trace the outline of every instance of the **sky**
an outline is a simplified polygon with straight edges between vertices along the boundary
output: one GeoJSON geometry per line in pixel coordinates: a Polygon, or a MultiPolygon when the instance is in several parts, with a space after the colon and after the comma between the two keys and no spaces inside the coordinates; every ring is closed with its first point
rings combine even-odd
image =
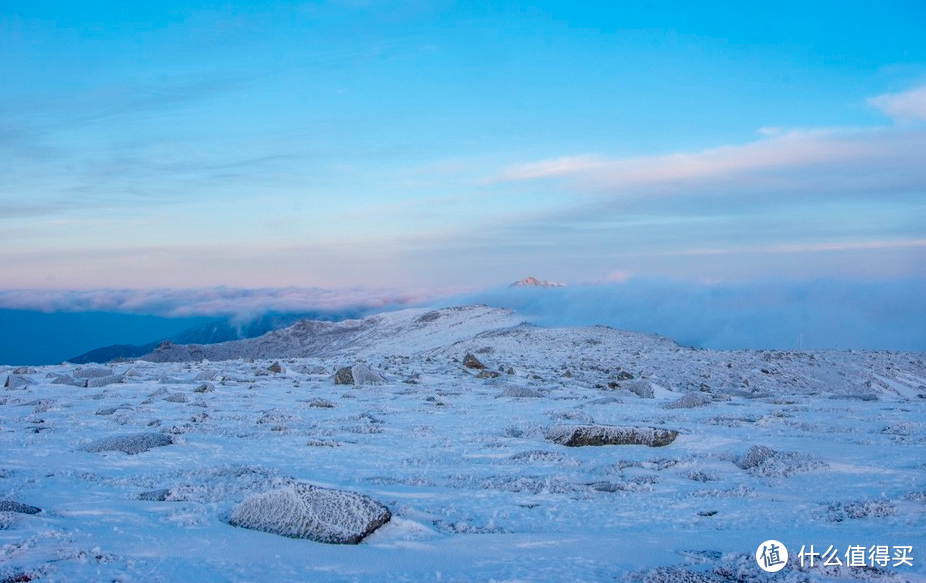
{"type": "Polygon", "coordinates": [[[714,282],[826,278],[893,280],[926,274],[926,3],[913,2],[492,2],[488,3],[420,2],[56,2],[6,0],[0,10],[0,289],[347,287],[459,289],[498,285],[528,275],[575,284],[652,277],[714,282]]]}

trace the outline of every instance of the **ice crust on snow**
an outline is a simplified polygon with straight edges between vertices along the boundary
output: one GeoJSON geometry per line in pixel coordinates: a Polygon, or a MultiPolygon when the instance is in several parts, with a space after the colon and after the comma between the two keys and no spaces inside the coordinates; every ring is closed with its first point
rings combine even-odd
{"type": "Polygon", "coordinates": [[[391,513],[384,505],[364,495],[345,491],[318,487],[307,484],[295,484],[288,487],[257,495],[242,502],[234,511],[229,520],[232,525],[293,538],[309,539],[318,542],[334,544],[356,544],[391,519],[391,513]]]}

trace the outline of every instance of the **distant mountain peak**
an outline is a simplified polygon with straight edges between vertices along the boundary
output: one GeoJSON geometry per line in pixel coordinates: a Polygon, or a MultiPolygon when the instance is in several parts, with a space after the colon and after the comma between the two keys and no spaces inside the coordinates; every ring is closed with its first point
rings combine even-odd
{"type": "Polygon", "coordinates": [[[543,280],[538,279],[534,277],[526,277],[511,284],[509,287],[530,287],[553,288],[561,288],[566,287],[566,284],[562,283],[543,280]]]}

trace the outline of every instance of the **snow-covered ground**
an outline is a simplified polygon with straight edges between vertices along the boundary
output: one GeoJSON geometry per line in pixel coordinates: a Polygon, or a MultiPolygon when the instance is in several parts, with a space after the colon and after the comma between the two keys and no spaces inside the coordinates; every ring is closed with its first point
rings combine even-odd
{"type": "Polygon", "coordinates": [[[345,323],[300,324],[256,339],[203,347],[163,346],[144,360],[100,366],[0,367],[0,437],[0,519],[0,581],[666,581],[926,581],[926,355],[920,353],[715,351],[681,348],[665,338],[604,328],[549,329],[520,324],[517,314],[481,306],[434,311],[408,310],[345,323]],[[235,507],[248,498],[295,482],[359,493],[386,505],[393,517],[358,545],[335,545],[279,536],[228,524],[235,507]],[[554,437],[579,424],[677,430],[675,441],[663,447],[628,445],[566,447],[554,437]],[[833,546],[844,564],[849,546],[887,546],[892,559],[886,566],[799,567],[801,545],[822,552],[833,546]],[[791,563],[774,575],[759,570],[753,554],[769,538],[785,543],[791,563]],[[335,370],[359,363],[381,374],[387,382],[354,386],[333,383],[335,370]],[[896,548],[911,546],[912,565],[893,566],[896,548]],[[466,354],[476,357],[487,369],[464,367],[466,354]],[[145,450],[134,454],[109,450],[113,444],[145,450]],[[120,436],[144,434],[133,442],[120,436]]]}

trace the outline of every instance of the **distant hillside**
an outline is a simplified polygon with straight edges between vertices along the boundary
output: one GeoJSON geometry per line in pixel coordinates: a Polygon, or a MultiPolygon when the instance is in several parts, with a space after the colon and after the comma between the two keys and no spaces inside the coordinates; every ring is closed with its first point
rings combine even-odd
{"type": "Polygon", "coordinates": [[[326,312],[310,312],[295,314],[268,314],[240,324],[229,318],[218,319],[186,329],[178,333],[141,344],[116,344],[95,349],[66,360],[74,364],[103,363],[123,358],[136,358],[149,353],[157,346],[166,340],[174,344],[184,345],[188,344],[207,345],[259,337],[271,331],[288,327],[303,319],[327,321],[336,321],[352,317],[365,315],[366,310],[357,309],[334,313],[326,312]]]}

